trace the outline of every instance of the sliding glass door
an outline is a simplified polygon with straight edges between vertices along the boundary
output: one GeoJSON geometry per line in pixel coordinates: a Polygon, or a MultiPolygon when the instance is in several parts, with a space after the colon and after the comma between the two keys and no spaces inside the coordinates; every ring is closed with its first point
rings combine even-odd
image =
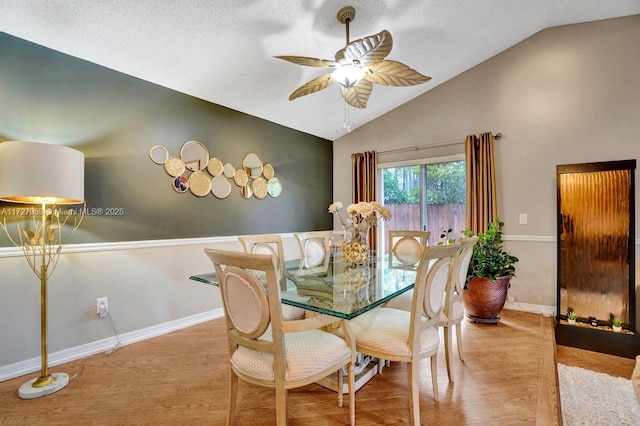
{"type": "Polygon", "coordinates": [[[382,223],[380,236],[382,244],[378,247],[386,249],[386,236],[389,230],[427,230],[431,232],[428,244],[435,245],[439,241],[443,232],[452,229],[451,238],[457,238],[465,226],[466,204],[466,170],[463,155],[445,158],[426,159],[416,164],[399,164],[381,165],[381,198],[392,213],[392,220],[382,223]]]}

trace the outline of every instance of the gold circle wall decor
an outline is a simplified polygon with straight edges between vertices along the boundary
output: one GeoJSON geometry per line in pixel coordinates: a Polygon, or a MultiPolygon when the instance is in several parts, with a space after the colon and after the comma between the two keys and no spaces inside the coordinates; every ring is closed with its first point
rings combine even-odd
{"type": "Polygon", "coordinates": [[[211,189],[211,179],[208,175],[201,171],[196,171],[191,174],[188,179],[190,191],[195,195],[199,197],[207,196],[211,189]]]}
{"type": "Polygon", "coordinates": [[[249,178],[249,177],[244,169],[237,169],[234,174],[234,181],[238,187],[243,187],[248,184],[249,178]]]}
{"type": "Polygon", "coordinates": [[[165,170],[170,176],[175,177],[182,175],[185,171],[185,165],[183,161],[179,158],[174,156],[170,156],[166,161],[164,165],[165,170]]]}
{"type": "Polygon", "coordinates": [[[218,175],[222,174],[223,170],[223,164],[221,160],[217,158],[213,157],[209,161],[207,165],[207,169],[210,174],[214,177],[218,176],[218,175]]]}
{"type": "Polygon", "coordinates": [[[149,157],[156,164],[162,165],[165,170],[172,178],[172,188],[180,194],[190,190],[195,196],[204,197],[210,193],[217,198],[224,199],[230,195],[232,187],[231,179],[239,187],[241,196],[246,199],[252,198],[263,199],[268,195],[275,198],[282,194],[282,184],[279,178],[275,176],[275,171],[273,165],[264,163],[256,153],[250,152],[243,157],[241,167],[237,169],[229,162],[225,163],[217,157],[209,157],[209,150],[199,141],[191,140],[181,146],[179,156],[170,156],[166,147],[159,145],[152,146],[149,151],[149,157]]]}
{"type": "Polygon", "coordinates": [[[264,178],[268,180],[274,177],[275,173],[273,166],[270,164],[265,164],[263,168],[263,174],[264,178]]]}
{"type": "Polygon", "coordinates": [[[183,193],[187,191],[189,187],[189,183],[187,178],[184,176],[176,176],[172,181],[172,186],[175,191],[179,193],[183,193]]]}
{"type": "Polygon", "coordinates": [[[276,177],[273,177],[267,180],[267,190],[268,194],[272,197],[275,198],[281,195],[282,191],[282,185],[280,180],[276,177]]]}
{"type": "Polygon", "coordinates": [[[169,157],[168,151],[165,147],[158,145],[154,145],[150,150],[149,155],[152,161],[157,164],[162,165],[166,162],[169,157]]]}
{"type": "Polygon", "coordinates": [[[234,177],[235,171],[236,170],[232,163],[225,163],[223,169],[223,173],[226,178],[230,179],[234,177]]]}
{"type": "Polygon", "coordinates": [[[231,184],[227,178],[223,175],[218,175],[212,179],[211,186],[211,193],[217,198],[222,199],[226,198],[230,195],[231,191],[231,184]]]}
{"type": "Polygon", "coordinates": [[[180,152],[180,157],[184,162],[187,169],[191,171],[199,171],[203,170],[207,167],[209,159],[209,154],[207,149],[200,141],[189,141],[182,145],[180,152]]]}
{"type": "Polygon", "coordinates": [[[262,199],[266,197],[267,193],[267,182],[263,177],[259,177],[255,179],[254,179],[251,185],[251,188],[253,192],[254,197],[258,199],[262,199]]]}
{"type": "Polygon", "coordinates": [[[250,183],[246,185],[241,187],[240,189],[240,193],[242,197],[246,199],[250,199],[252,197],[253,193],[250,183]]]}
{"type": "Polygon", "coordinates": [[[242,167],[246,172],[248,176],[254,179],[260,176],[263,172],[263,165],[262,161],[257,154],[253,153],[249,153],[243,158],[242,163],[242,167]]]}

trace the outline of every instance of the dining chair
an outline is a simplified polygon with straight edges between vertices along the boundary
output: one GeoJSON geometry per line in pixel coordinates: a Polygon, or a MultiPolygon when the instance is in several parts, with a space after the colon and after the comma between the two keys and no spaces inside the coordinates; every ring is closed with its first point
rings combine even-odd
{"type": "Polygon", "coordinates": [[[445,293],[444,306],[438,322],[438,327],[443,327],[444,335],[446,364],[449,381],[453,383],[452,362],[450,353],[452,349],[452,338],[453,328],[455,327],[458,354],[461,361],[464,361],[464,355],[462,339],[462,328],[461,324],[464,318],[464,310],[462,302],[462,294],[466,280],[469,266],[473,252],[473,248],[478,240],[478,236],[468,238],[464,238],[459,241],[460,249],[454,256],[452,272],[445,293]]]}
{"type": "MultiPolygon", "coordinates": [[[[242,245],[245,252],[251,254],[267,254],[272,256],[278,281],[280,285],[281,290],[287,290],[287,283],[284,274],[284,252],[282,238],[278,235],[254,235],[250,236],[242,236],[237,238],[242,245]]],[[[283,305],[283,314],[286,320],[301,319],[305,317],[305,311],[304,309],[288,305],[283,305]]],[[[264,281],[264,273],[254,270],[254,274],[260,279],[264,281]]]]}
{"type": "Polygon", "coordinates": [[[388,250],[389,266],[413,266],[417,264],[423,251],[427,247],[428,239],[430,235],[430,231],[400,230],[390,230],[388,233],[388,250]]]}
{"type": "Polygon", "coordinates": [[[440,340],[437,325],[442,306],[443,295],[450,275],[452,257],[460,248],[459,244],[427,247],[423,252],[419,261],[410,312],[404,310],[385,307],[371,310],[352,319],[349,324],[355,338],[357,351],[380,359],[407,363],[407,379],[411,424],[420,425],[419,393],[420,361],[424,358],[430,357],[434,401],[438,401],[437,375],[437,357],[440,340]],[[432,260],[436,261],[429,267],[432,260]]]}
{"type": "MultiPolygon", "coordinates": [[[[219,283],[227,327],[230,363],[229,401],[227,417],[227,425],[233,424],[236,408],[239,378],[252,384],[275,389],[277,425],[287,425],[287,390],[313,383],[333,373],[339,373],[347,365],[350,425],[355,425],[355,381],[354,377],[355,343],[346,321],[325,315],[304,320],[286,321],[282,315],[280,293],[276,271],[271,255],[204,249],[214,266],[219,283]],[[336,321],[340,322],[341,337],[318,329],[336,321]],[[254,275],[251,271],[262,271],[266,277],[266,285],[254,275]]],[[[338,389],[342,389],[343,374],[337,374],[338,389]]],[[[343,393],[338,391],[338,406],[343,406],[343,393]]]]}
{"type": "Polygon", "coordinates": [[[284,252],[282,238],[278,235],[254,235],[252,236],[244,236],[238,237],[238,239],[242,245],[245,252],[252,254],[268,254],[272,256],[276,270],[277,277],[282,290],[286,290],[286,282],[283,278],[284,266],[284,252]]]}
{"type": "Polygon", "coordinates": [[[295,240],[297,240],[300,251],[300,255],[302,259],[306,259],[318,257],[322,257],[329,252],[329,233],[326,231],[310,231],[312,232],[294,233],[295,240]]]}

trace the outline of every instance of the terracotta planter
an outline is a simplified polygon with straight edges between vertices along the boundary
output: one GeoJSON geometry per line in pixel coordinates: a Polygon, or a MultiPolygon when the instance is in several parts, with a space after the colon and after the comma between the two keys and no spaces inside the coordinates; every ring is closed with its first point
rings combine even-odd
{"type": "Polygon", "coordinates": [[[499,315],[505,304],[511,276],[498,277],[494,282],[487,278],[473,277],[467,285],[467,289],[463,291],[463,305],[468,318],[475,322],[492,323],[496,323],[501,319],[499,315]]]}

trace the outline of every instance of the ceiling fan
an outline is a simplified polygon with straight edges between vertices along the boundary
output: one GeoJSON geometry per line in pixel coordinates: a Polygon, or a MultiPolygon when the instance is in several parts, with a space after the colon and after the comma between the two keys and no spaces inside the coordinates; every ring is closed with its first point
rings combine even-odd
{"type": "Polygon", "coordinates": [[[366,108],[369,97],[372,91],[373,83],[391,86],[408,86],[420,84],[429,81],[431,77],[423,75],[406,65],[396,61],[383,59],[391,52],[393,44],[392,36],[386,29],[377,34],[349,42],[349,23],[355,18],[355,8],[348,6],[341,9],[337,15],[337,19],[346,26],[346,47],[338,51],[335,55],[335,60],[330,60],[298,56],[274,56],[299,65],[334,69],[329,73],[318,77],[297,88],[289,97],[290,101],[300,97],[317,92],[328,87],[335,82],[339,84],[341,93],[346,102],[350,105],[357,108],[366,108]]]}

